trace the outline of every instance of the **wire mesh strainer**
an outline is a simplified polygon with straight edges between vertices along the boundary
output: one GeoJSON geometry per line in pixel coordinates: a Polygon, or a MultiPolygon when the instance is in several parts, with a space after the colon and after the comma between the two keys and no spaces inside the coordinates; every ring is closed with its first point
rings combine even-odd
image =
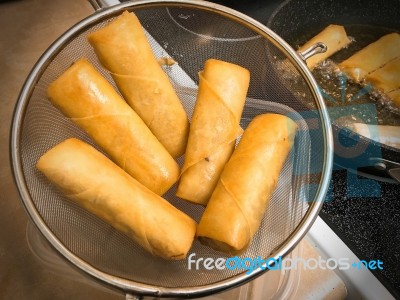
{"type": "MultiPolygon", "coordinates": [[[[165,68],[190,118],[196,97],[198,73],[207,58],[215,58],[235,63],[247,68],[251,73],[251,83],[241,122],[243,128],[258,114],[272,112],[288,115],[298,123],[299,128],[294,147],[283,169],[269,208],[251,245],[242,257],[276,258],[287,255],[306,233],[319,212],[329,183],[332,160],[332,140],[329,121],[321,96],[309,71],[297,54],[280,38],[261,24],[242,14],[216,4],[200,1],[136,1],[115,6],[96,13],[77,24],[60,37],[43,55],[30,74],[20,94],[14,114],[11,137],[11,151],[14,176],[24,205],[33,221],[54,247],[76,266],[98,279],[133,294],[171,297],[190,297],[206,295],[239,285],[262,273],[261,268],[245,275],[245,270],[189,269],[187,261],[167,261],[151,256],[126,236],[67,199],[36,170],[35,165],[39,157],[52,147],[70,137],[77,137],[93,145],[89,137],[51,105],[46,96],[47,86],[81,56],[88,58],[108,80],[113,83],[107,71],[101,66],[87,40],[87,34],[101,27],[125,10],[132,11],[137,15],[146,31],[156,57],[172,56],[179,64],[165,68]],[[282,84],[281,75],[272,62],[278,59],[305,83],[300,90],[292,90],[282,84]],[[314,108],[304,107],[296,96],[302,94],[314,100],[314,108]]],[[[163,197],[198,221],[204,209],[176,198],[174,187],[163,197]]],[[[196,253],[197,258],[217,258],[225,256],[195,241],[190,253],[196,253]]]]}

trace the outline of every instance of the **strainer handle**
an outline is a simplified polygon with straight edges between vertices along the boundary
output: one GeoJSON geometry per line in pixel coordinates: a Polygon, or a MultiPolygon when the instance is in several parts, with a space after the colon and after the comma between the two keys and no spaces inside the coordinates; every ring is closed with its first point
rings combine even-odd
{"type": "Polygon", "coordinates": [[[304,62],[305,61],[316,54],[323,53],[327,51],[327,47],[324,43],[320,42],[319,42],[312,45],[308,48],[301,52],[300,50],[298,53],[304,62]]]}
{"type": "Polygon", "coordinates": [[[143,296],[132,295],[128,293],[127,295],[126,293],[126,300],[142,300],[144,299],[143,296]]]}
{"type": "Polygon", "coordinates": [[[109,7],[115,5],[120,4],[120,1],[116,0],[88,0],[88,1],[96,11],[109,7]]]}

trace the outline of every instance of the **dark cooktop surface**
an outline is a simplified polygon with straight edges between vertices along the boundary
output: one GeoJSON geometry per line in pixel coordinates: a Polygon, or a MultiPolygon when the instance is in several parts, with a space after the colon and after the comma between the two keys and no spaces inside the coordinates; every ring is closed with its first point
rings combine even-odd
{"type": "Polygon", "coordinates": [[[376,276],[396,298],[400,298],[400,224],[399,220],[400,216],[399,185],[395,183],[380,182],[363,177],[346,170],[338,170],[333,173],[330,192],[320,214],[322,218],[350,248],[359,258],[367,261],[380,259],[384,263],[383,270],[372,271],[376,276]]]}

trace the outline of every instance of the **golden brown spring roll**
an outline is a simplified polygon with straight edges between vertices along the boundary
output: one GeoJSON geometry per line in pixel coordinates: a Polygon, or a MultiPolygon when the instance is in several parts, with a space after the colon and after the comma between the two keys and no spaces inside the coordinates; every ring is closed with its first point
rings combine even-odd
{"type": "Polygon", "coordinates": [[[185,157],[177,192],[177,196],[194,203],[206,205],[216,185],[223,167],[231,155],[234,148],[236,138],[243,132],[239,124],[245,101],[251,75],[247,69],[234,64],[214,59],[210,59],[205,62],[204,70],[200,73],[199,90],[193,114],[185,157]]]}
{"type": "Polygon", "coordinates": [[[391,99],[396,106],[400,108],[400,89],[399,89],[392,91],[387,93],[387,94],[391,99]]]}
{"type": "Polygon", "coordinates": [[[129,174],[148,188],[159,195],[164,193],[178,180],[180,171],[177,163],[152,133],[137,114],[132,110],[104,77],[85,59],[81,59],[75,63],[50,85],[47,92],[49,98],[54,105],[62,111],[64,115],[70,118],[80,127],[87,132],[94,142],[102,148],[111,158],[116,163],[129,174]]]}
{"type": "Polygon", "coordinates": [[[167,259],[177,260],[185,257],[191,246],[194,238],[196,227],[196,222],[162,198],[145,187],[130,176],[106,157],[91,146],[77,139],[71,138],[59,144],[44,154],[37,163],[37,168],[69,198],[73,200],[89,211],[132,238],[145,249],[154,255],[167,259]]]}
{"type": "Polygon", "coordinates": [[[349,58],[339,64],[340,69],[348,75],[353,81],[358,82],[362,81],[366,75],[381,67],[387,63],[400,55],[400,34],[396,33],[392,33],[384,36],[357,52],[349,58]]]}
{"type": "Polygon", "coordinates": [[[307,49],[313,45],[319,42],[324,43],[327,47],[327,51],[323,53],[316,54],[308,59],[306,62],[308,67],[312,70],[321,62],[328,58],[338,51],[347,46],[351,41],[347,35],[344,27],[339,25],[332,24],[327,27],[318,34],[312,38],[299,49],[299,51],[303,51],[307,49]]]}
{"type": "Polygon", "coordinates": [[[216,250],[232,254],[244,251],[249,244],[258,229],[271,197],[276,187],[281,170],[294,142],[297,126],[294,121],[285,116],[276,114],[264,114],[254,118],[245,131],[237,147],[225,167],[197,228],[197,235],[200,241],[210,246],[216,250]]]}
{"type": "Polygon", "coordinates": [[[371,73],[366,76],[366,81],[372,84],[376,88],[384,92],[389,92],[394,90],[400,88],[400,46],[399,48],[399,57],[387,63],[387,64],[371,73]]]}
{"type": "Polygon", "coordinates": [[[109,70],[120,91],[128,103],[139,115],[154,134],[174,158],[181,156],[185,151],[189,129],[189,123],[186,113],[167,76],[156,59],[148,42],[138,18],[132,13],[125,12],[98,31],[89,34],[88,38],[103,66],[109,70]]]}

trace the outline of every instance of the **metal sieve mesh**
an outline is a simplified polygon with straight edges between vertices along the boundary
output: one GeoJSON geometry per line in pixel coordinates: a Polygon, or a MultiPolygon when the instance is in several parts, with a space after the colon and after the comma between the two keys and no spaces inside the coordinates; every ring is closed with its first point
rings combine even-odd
{"type": "MultiPolygon", "coordinates": [[[[320,109],[320,100],[310,83],[294,64],[290,56],[268,32],[264,32],[238,17],[225,13],[214,5],[186,2],[146,2],[121,5],[106,12],[98,13],[75,26],[56,42],[41,59],[31,74],[21,94],[15,113],[11,140],[14,175],[27,211],[41,230],[58,250],[60,246],[66,248],[64,255],[93,276],[93,272],[81,266],[81,261],[100,271],[96,277],[120,287],[137,291],[138,282],[155,288],[153,294],[162,295],[182,294],[178,290],[184,287],[186,295],[191,295],[190,289],[213,285],[231,280],[236,284],[250,278],[241,270],[189,270],[187,261],[166,261],[149,254],[127,237],[66,198],[36,170],[35,165],[38,159],[44,152],[69,137],[77,137],[95,146],[89,137],[51,105],[46,96],[46,90],[49,84],[79,58],[86,57],[113,84],[111,77],[98,61],[87,40],[87,34],[103,26],[125,9],[135,12],[149,35],[150,43],[157,57],[171,56],[179,63],[165,68],[190,118],[195,103],[197,75],[207,58],[217,58],[244,66],[251,71],[251,83],[241,123],[244,129],[254,116],[267,112],[275,112],[291,116],[298,123],[299,128],[294,147],[283,169],[269,208],[251,245],[242,257],[268,257],[287,254],[297,241],[289,242],[295,233],[308,226],[319,210],[321,203],[312,201],[322,199],[325,192],[329,170],[329,138],[326,134],[328,121],[320,109]],[[298,80],[306,81],[307,89],[301,84],[302,90],[291,90],[283,85],[279,71],[274,65],[277,59],[298,76],[298,80]],[[306,109],[296,97],[300,93],[315,101],[315,110],[306,109]],[[79,258],[78,262],[70,258],[70,253],[79,258]],[[106,280],[101,274],[107,274],[106,280]]],[[[198,221],[204,209],[176,198],[175,186],[163,197],[198,221]]],[[[196,253],[196,258],[217,258],[226,256],[196,242],[189,253],[196,253]]]]}

